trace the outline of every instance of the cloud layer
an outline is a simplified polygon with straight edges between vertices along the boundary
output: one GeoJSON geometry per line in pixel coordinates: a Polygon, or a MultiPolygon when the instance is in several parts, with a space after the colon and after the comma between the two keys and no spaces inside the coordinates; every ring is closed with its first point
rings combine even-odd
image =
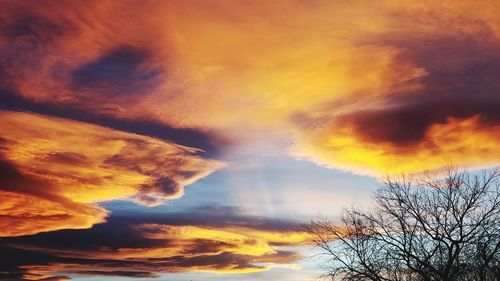
{"type": "Polygon", "coordinates": [[[26,113],[7,111],[0,111],[1,160],[0,165],[0,191],[5,199],[0,202],[2,226],[0,236],[14,236],[67,228],[87,228],[96,223],[103,222],[108,212],[94,204],[98,202],[119,199],[129,199],[148,206],[160,204],[166,200],[181,197],[185,186],[223,166],[220,162],[203,159],[196,155],[199,150],[152,138],[114,130],[84,123],[26,113]]]}
{"type": "Polygon", "coordinates": [[[72,108],[124,120],[153,120],[171,127],[213,131],[237,144],[264,138],[274,134],[294,139],[294,154],[333,167],[377,174],[396,171],[392,167],[411,172],[439,166],[446,162],[474,165],[487,165],[498,161],[498,147],[491,142],[499,137],[493,133],[499,124],[495,109],[499,102],[497,93],[500,87],[495,78],[500,73],[497,66],[500,25],[496,16],[500,6],[491,0],[481,3],[456,3],[452,1],[408,1],[367,3],[360,0],[348,3],[284,1],[269,3],[265,1],[228,3],[224,1],[165,2],[101,1],[90,4],[26,1],[5,3],[2,12],[0,47],[3,57],[0,73],[5,91],[33,102],[57,107],[72,108]],[[480,151],[469,148],[472,140],[484,143],[480,151]],[[453,137],[444,137],[451,129],[453,137]],[[462,136],[477,135],[466,140],[462,136]]]}
{"type": "Polygon", "coordinates": [[[401,60],[412,61],[426,70],[426,74],[417,79],[419,87],[398,91],[392,95],[383,97],[375,103],[367,103],[365,108],[355,108],[346,113],[320,120],[301,115],[306,133],[298,134],[299,141],[296,150],[298,155],[311,158],[320,163],[335,167],[372,173],[381,172],[410,172],[439,168],[446,164],[464,164],[472,166],[485,166],[498,164],[500,147],[496,144],[499,138],[500,116],[497,109],[500,105],[498,94],[500,85],[495,78],[500,71],[495,62],[500,59],[496,50],[500,43],[490,35],[485,39],[467,35],[457,38],[448,34],[442,35],[437,34],[429,39],[422,39],[420,34],[416,39],[409,36],[403,39],[388,38],[389,43],[401,49],[399,56],[401,60]]]}
{"type": "Polygon", "coordinates": [[[199,210],[162,216],[120,217],[111,218],[108,223],[99,225],[87,230],[70,230],[47,233],[31,236],[4,239],[0,246],[2,250],[0,256],[11,255],[11,264],[7,265],[12,275],[25,280],[38,280],[42,278],[66,278],[72,275],[120,276],[135,277],[153,277],[160,273],[194,271],[204,271],[225,273],[250,272],[263,271],[276,266],[296,267],[295,262],[301,259],[300,255],[284,248],[302,244],[307,236],[297,230],[298,225],[294,222],[280,221],[240,214],[238,210],[227,208],[217,208],[205,207],[203,211],[199,210]],[[235,220],[236,225],[228,220],[235,220]]]}
{"type": "Polygon", "coordinates": [[[469,2],[445,1],[289,1],[46,1],[4,1],[0,6],[0,218],[0,238],[0,278],[15,280],[66,280],[73,275],[152,277],[159,273],[191,271],[242,272],[262,271],[274,266],[290,266],[301,257],[285,247],[300,244],[303,237],[288,223],[211,210],[156,219],[141,217],[123,219],[100,206],[100,202],[123,199],[151,207],[182,196],[184,187],[222,167],[223,163],[205,158],[208,154],[222,158],[239,149],[245,152],[255,143],[289,143],[289,153],[325,166],[372,175],[401,172],[417,172],[450,164],[486,166],[500,163],[500,66],[500,5],[497,1],[469,2]]]}

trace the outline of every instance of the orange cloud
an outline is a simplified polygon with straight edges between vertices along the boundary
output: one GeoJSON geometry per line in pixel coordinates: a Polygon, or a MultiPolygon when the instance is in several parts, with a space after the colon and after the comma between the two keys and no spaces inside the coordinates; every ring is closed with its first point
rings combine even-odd
{"type": "MultiPolygon", "coordinates": [[[[176,225],[157,223],[148,223],[132,225],[111,219],[106,225],[97,226],[91,229],[73,233],[48,233],[40,240],[35,237],[8,238],[0,247],[5,251],[16,257],[20,255],[15,251],[23,251],[25,257],[33,257],[31,262],[19,262],[18,268],[23,275],[24,280],[62,276],[66,274],[141,277],[152,277],[159,273],[193,271],[203,271],[223,273],[239,273],[264,271],[274,267],[286,267],[297,269],[296,261],[303,257],[295,252],[294,247],[304,244],[307,238],[307,233],[296,230],[293,223],[285,225],[268,220],[266,225],[253,225],[257,222],[265,222],[261,219],[237,215],[241,225],[224,224],[217,220],[209,223],[205,225],[176,225]],[[37,253],[43,253],[42,263],[37,262],[37,253]],[[72,240],[82,241],[82,245],[75,245],[72,240]]],[[[202,217],[210,217],[209,213],[202,217]]]]}
{"type": "Polygon", "coordinates": [[[105,210],[94,205],[95,202],[117,199],[129,199],[147,205],[154,205],[182,196],[184,186],[192,183],[222,166],[220,162],[203,159],[196,155],[199,150],[152,138],[114,130],[84,123],[32,114],[8,111],[0,111],[0,136],[2,140],[0,145],[3,164],[1,173],[2,181],[0,185],[6,199],[1,203],[4,223],[16,228],[12,229],[1,227],[0,236],[20,235],[65,228],[84,228],[103,221],[106,214],[105,210]],[[40,221],[36,223],[36,216],[40,216],[40,221]]]}
{"type": "MultiPolygon", "coordinates": [[[[408,147],[392,142],[389,146],[373,145],[357,131],[357,125],[339,124],[340,116],[355,114],[360,111],[387,109],[439,97],[462,100],[473,97],[487,104],[498,101],[494,96],[500,87],[496,81],[499,71],[494,66],[499,59],[497,53],[500,37],[499,4],[492,2],[478,4],[452,1],[381,1],[370,3],[363,1],[338,2],[322,1],[311,3],[300,1],[258,1],[250,3],[219,1],[164,2],[148,1],[144,3],[101,1],[83,7],[77,2],[52,4],[32,2],[8,3],[3,12],[5,36],[1,39],[1,51],[6,54],[5,74],[8,88],[17,95],[32,102],[46,105],[84,109],[90,112],[125,119],[153,120],[178,128],[213,130],[242,142],[278,135],[295,140],[297,154],[331,166],[349,169],[389,172],[392,168],[375,163],[394,163],[384,158],[400,159],[404,162],[413,155],[398,152],[408,147]],[[370,151],[351,151],[354,145],[370,151]],[[365,153],[370,159],[358,160],[365,153]],[[319,136],[312,141],[308,134],[319,136]],[[334,144],[324,143],[335,138],[334,144]],[[355,156],[336,156],[345,153],[355,156]]],[[[471,112],[451,112],[426,125],[424,132],[434,125],[445,124],[447,118],[466,118],[487,114],[480,105],[471,112]]],[[[449,156],[443,148],[437,157],[462,159],[457,164],[475,164],[462,157],[449,156]]],[[[414,123],[408,122],[402,127],[411,127],[414,123]]],[[[497,126],[497,121],[483,124],[497,126]]]]}
{"type": "Polygon", "coordinates": [[[337,168],[357,171],[363,173],[376,175],[381,172],[390,173],[409,173],[442,168],[447,163],[467,163],[473,166],[491,166],[497,164],[500,160],[500,148],[498,144],[500,125],[493,126],[484,124],[479,115],[467,119],[450,118],[444,123],[431,124],[420,141],[406,145],[396,144],[388,142],[370,142],[365,139],[352,127],[336,123],[327,128],[319,128],[302,135],[298,141],[299,145],[294,148],[294,153],[299,157],[309,157],[321,165],[330,166],[337,168]]]}
{"type": "Polygon", "coordinates": [[[0,231],[0,236],[15,236],[32,234],[60,229],[75,229],[88,228],[95,224],[104,222],[107,215],[107,211],[97,206],[69,202],[66,200],[61,200],[57,201],[44,199],[39,197],[10,192],[0,191],[0,196],[2,199],[0,202],[0,224],[2,227],[0,231]]]}
{"type": "MultiPolygon", "coordinates": [[[[500,5],[493,1],[482,3],[447,1],[348,1],[252,1],[120,1],[63,2],[49,1],[10,1],[2,4],[0,11],[0,97],[3,108],[26,109],[45,113],[55,111],[116,120],[157,122],[172,128],[190,128],[222,135],[241,145],[254,141],[271,142],[276,136],[293,140],[292,154],[331,167],[375,175],[385,173],[416,172],[450,163],[480,166],[498,164],[499,158],[500,101],[498,97],[500,68],[500,5]]],[[[184,187],[221,167],[220,162],[200,158],[200,150],[149,137],[80,122],[27,113],[0,110],[0,201],[0,237],[21,236],[56,230],[88,228],[105,220],[108,212],[97,204],[102,201],[125,199],[151,206],[182,196],[184,187]]],[[[222,272],[245,272],[265,270],[273,266],[293,264],[299,255],[281,250],[279,246],[301,244],[301,234],[291,231],[280,232],[241,226],[174,225],[148,223],[134,226],[146,244],[111,246],[105,243],[101,248],[68,250],[63,247],[18,247],[23,249],[51,253],[41,265],[23,265],[24,280],[65,280],[57,271],[86,275],[150,277],[156,272],[199,270],[222,272]]]]}
{"type": "MultiPolygon", "coordinates": [[[[207,240],[219,242],[227,245],[210,254],[220,254],[224,252],[252,256],[260,256],[272,254],[278,253],[271,245],[293,245],[303,243],[307,234],[295,231],[288,231],[284,232],[254,229],[245,227],[238,227],[234,226],[213,228],[193,226],[173,226],[153,224],[146,224],[137,226],[146,238],[153,239],[174,239],[182,241],[188,241],[207,240]]],[[[182,254],[190,256],[188,252],[182,254]]]]}
{"type": "Polygon", "coordinates": [[[9,13],[7,27],[16,30],[29,25],[32,34],[15,33],[4,40],[4,48],[12,52],[29,43],[31,57],[26,58],[39,64],[37,68],[14,61],[8,67],[16,90],[23,96],[32,100],[81,107],[94,112],[125,118],[158,120],[177,127],[232,129],[243,126],[274,129],[287,126],[289,115],[362,92],[377,97],[381,92],[400,87],[408,81],[422,75],[424,71],[411,63],[395,60],[398,49],[374,44],[360,45],[352,41],[387,30],[387,20],[384,13],[379,15],[367,12],[373,7],[334,5],[324,2],[310,5],[298,2],[269,3],[265,1],[245,4],[216,1],[208,4],[201,1],[188,3],[176,2],[117,3],[104,1],[75,10],[72,3],[58,3],[57,9],[36,3],[13,5],[9,8],[17,12],[23,10],[31,14],[29,19],[9,13]],[[331,33],[331,26],[341,26],[337,33],[331,33]],[[37,40],[42,34],[54,40],[37,40]],[[347,32],[353,25],[360,33],[347,32]],[[349,13],[360,15],[354,19],[349,13]],[[366,12],[370,17],[363,20],[366,12]],[[281,13],[290,15],[282,18],[281,13]]]}
{"type": "MultiPolygon", "coordinates": [[[[286,259],[279,255],[277,248],[284,246],[298,245],[306,242],[307,234],[303,232],[290,230],[284,231],[255,229],[250,227],[227,226],[207,227],[187,225],[177,226],[157,224],[143,224],[134,226],[134,230],[141,234],[144,240],[157,241],[156,246],[145,248],[132,245],[128,247],[124,246],[119,248],[101,247],[97,251],[93,249],[86,250],[42,248],[34,246],[13,245],[21,249],[41,251],[66,258],[79,257],[88,259],[117,260],[134,260],[139,261],[145,259],[162,259],[182,257],[187,260],[196,258],[231,254],[244,256],[252,260],[273,263],[273,256],[279,261],[292,261],[300,257],[294,254],[286,259]]],[[[269,267],[262,268],[258,267],[253,269],[259,271],[268,269],[269,267]]],[[[226,269],[230,269],[233,265],[227,265],[226,269]]],[[[250,269],[244,267],[245,271],[250,269]]]]}

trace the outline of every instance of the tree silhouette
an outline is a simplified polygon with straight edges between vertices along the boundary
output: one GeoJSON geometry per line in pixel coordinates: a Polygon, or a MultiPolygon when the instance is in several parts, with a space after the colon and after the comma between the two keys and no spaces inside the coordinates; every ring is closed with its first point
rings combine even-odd
{"type": "Polygon", "coordinates": [[[481,281],[500,280],[500,171],[496,169],[474,174],[468,171],[459,171],[449,168],[444,175],[428,173],[418,176],[386,177],[383,186],[374,195],[374,206],[368,211],[354,208],[345,210],[337,223],[321,218],[305,226],[306,230],[311,233],[311,241],[321,249],[326,258],[323,264],[324,276],[333,280],[360,281],[368,280],[377,281],[454,281],[477,280],[481,281]]]}

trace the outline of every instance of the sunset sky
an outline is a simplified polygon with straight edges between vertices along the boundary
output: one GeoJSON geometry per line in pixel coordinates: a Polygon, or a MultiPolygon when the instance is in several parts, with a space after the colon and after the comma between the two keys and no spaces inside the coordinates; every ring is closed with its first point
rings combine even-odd
{"type": "Polygon", "coordinates": [[[265,280],[312,281],[320,274],[314,249],[305,242],[307,235],[300,231],[300,225],[320,216],[335,218],[344,207],[369,206],[372,193],[380,186],[380,176],[436,170],[450,164],[474,168],[490,167],[500,164],[500,1],[339,1],[273,0],[101,1],[28,1],[0,0],[0,280],[93,280],[258,281],[265,280]]]}

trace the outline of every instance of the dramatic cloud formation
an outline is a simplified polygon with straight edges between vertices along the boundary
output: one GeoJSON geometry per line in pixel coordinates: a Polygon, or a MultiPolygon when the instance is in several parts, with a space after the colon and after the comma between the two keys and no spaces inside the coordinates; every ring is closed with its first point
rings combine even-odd
{"type": "Polygon", "coordinates": [[[295,119],[302,127],[296,135],[297,141],[292,150],[294,154],[327,166],[370,174],[412,172],[439,168],[448,163],[475,166],[486,166],[498,164],[500,147],[496,144],[499,138],[500,116],[497,109],[500,104],[499,96],[500,86],[496,78],[500,72],[496,62],[500,59],[498,52],[500,22],[492,16],[491,11],[499,11],[500,6],[490,3],[479,5],[463,3],[455,5],[442,4],[435,6],[443,9],[438,12],[424,2],[418,4],[398,6],[397,17],[398,26],[392,29],[368,38],[364,42],[395,48],[395,60],[405,63],[410,62],[424,71],[411,82],[411,87],[402,87],[393,91],[389,89],[375,100],[360,94],[356,102],[340,100],[332,105],[315,112],[297,115],[295,119]],[[349,107],[345,112],[337,110],[349,107]]]}
{"type": "Polygon", "coordinates": [[[107,212],[93,203],[116,199],[131,199],[146,205],[156,205],[166,200],[180,197],[183,193],[183,187],[210,173],[221,166],[219,162],[203,159],[197,156],[197,149],[176,145],[169,142],[109,129],[84,123],[19,112],[0,111],[1,160],[0,165],[0,191],[3,199],[0,203],[2,227],[0,231],[0,236],[14,236],[67,228],[87,228],[96,223],[103,222],[107,212]]]}
{"type": "MultiPolygon", "coordinates": [[[[2,1],[0,8],[0,214],[1,259],[0,278],[15,280],[67,280],[73,274],[105,276],[151,277],[160,272],[182,272],[192,270],[227,272],[261,271],[273,266],[293,264],[298,255],[279,247],[301,243],[301,234],[275,222],[263,224],[258,220],[226,213],[196,220],[189,214],[163,220],[127,218],[127,222],[119,222],[99,202],[122,199],[153,207],[183,195],[184,187],[222,167],[222,161],[206,159],[236,160],[242,153],[251,158],[267,145],[277,154],[284,152],[329,167],[372,175],[437,169],[447,164],[486,166],[500,163],[500,19],[500,1],[301,1],[297,0],[255,1],[194,0],[190,1],[81,1],[2,1]]],[[[246,201],[256,189],[232,190],[246,201]]]]}
{"type": "Polygon", "coordinates": [[[323,164],[372,173],[377,171],[394,172],[411,172],[439,168],[445,163],[464,164],[477,166],[498,164],[500,147],[496,144],[500,136],[498,131],[500,127],[499,98],[500,85],[496,78],[500,72],[498,65],[500,57],[497,51],[500,43],[490,38],[485,42],[468,36],[461,39],[451,38],[441,38],[425,40],[407,37],[392,43],[402,48],[400,57],[413,61],[425,68],[428,74],[418,80],[422,88],[409,91],[404,91],[382,99],[383,105],[378,105],[355,109],[346,114],[337,115],[317,122],[313,119],[307,120],[307,116],[301,116],[307,134],[299,134],[299,144],[296,149],[298,155],[308,157],[312,155],[313,159],[323,164]],[[413,43],[418,41],[423,45],[415,47],[413,43]]]}
{"type": "MultiPolygon", "coordinates": [[[[74,8],[75,3],[57,3],[57,8],[35,2],[6,5],[5,13],[3,47],[7,56],[4,72],[11,82],[10,88],[27,98],[84,108],[100,113],[127,118],[157,119],[178,127],[205,127],[224,128],[238,126],[276,127],[283,124],[290,113],[361,91],[396,87],[404,81],[422,72],[392,59],[394,49],[374,46],[355,46],[345,32],[325,37],[331,24],[356,25],[363,32],[371,32],[373,22],[358,23],[332,6],[300,4],[288,1],[274,4],[263,1],[259,3],[195,2],[104,2],[74,8]],[[13,59],[20,50],[27,52],[22,61],[13,59]],[[279,9],[293,16],[285,17],[275,13],[279,9]],[[386,70],[389,66],[398,69],[397,74],[386,70]],[[309,13],[319,13],[317,21],[309,13]],[[304,41],[318,42],[304,45],[304,41]]],[[[347,8],[359,14],[358,7],[347,8]]]]}
{"type": "Polygon", "coordinates": [[[187,213],[180,213],[158,217],[152,216],[131,218],[127,217],[111,218],[109,222],[87,230],[68,230],[23,237],[4,239],[1,246],[2,250],[0,256],[8,255],[12,256],[10,267],[13,275],[21,276],[23,280],[39,280],[35,278],[61,278],[66,275],[86,275],[150,277],[163,272],[203,271],[224,272],[248,272],[263,271],[275,266],[296,267],[295,262],[302,257],[296,253],[284,250],[280,248],[302,244],[306,238],[305,234],[297,231],[298,225],[292,222],[280,221],[242,215],[233,209],[215,209],[206,207],[204,212],[197,210],[187,213]],[[237,226],[226,220],[239,221],[237,226]],[[189,218],[185,224],[178,224],[185,218],[189,218]],[[135,225],[135,221],[147,222],[135,225]]]}
{"type": "Polygon", "coordinates": [[[394,172],[393,167],[400,167],[401,171],[414,171],[437,167],[446,161],[458,164],[487,165],[497,161],[498,147],[488,145],[485,150],[467,149],[470,138],[446,137],[436,130],[454,128],[455,136],[477,134],[476,140],[486,139],[487,144],[498,137],[493,132],[499,122],[495,112],[500,85],[496,82],[500,25],[496,16],[500,10],[500,5],[494,2],[476,3],[391,1],[371,3],[356,1],[348,3],[285,1],[272,2],[182,1],[165,2],[103,1],[82,5],[77,2],[7,2],[2,9],[0,49],[3,55],[1,70],[5,92],[13,93],[33,102],[77,109],[128,120],[153,120],[177,128],[194,128],[204,131],[213,130],[239,144],[274,134],[295,139],[294,154],[330,166],[370,173],[394,172]],[[475,124],[464,129],[463,122],[475,124]]]}

